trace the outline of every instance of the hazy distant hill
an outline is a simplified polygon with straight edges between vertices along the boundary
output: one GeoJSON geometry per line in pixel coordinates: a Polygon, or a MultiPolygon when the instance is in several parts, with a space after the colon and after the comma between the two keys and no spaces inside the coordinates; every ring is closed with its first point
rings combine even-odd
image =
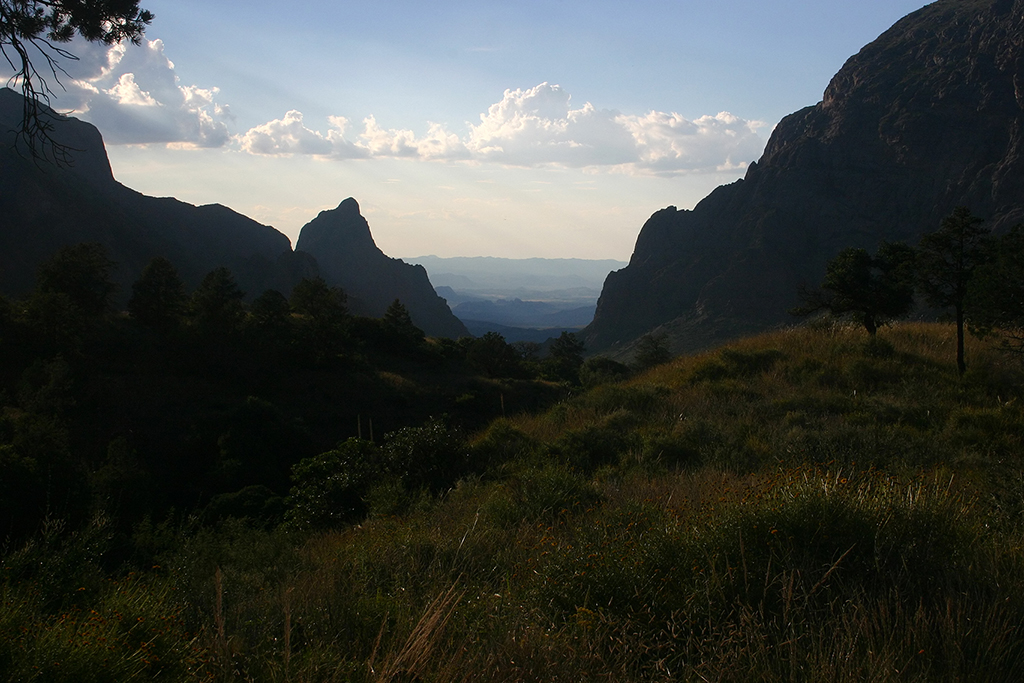
{"type": "Polygon", "coordinates": [[[587,296],[584,290],[595,290],[599,293],[609,272],[625,267],[628,263],[616,260],[554,259],[533,258],[517,259],[490,257],[463,257],[443,258],[435,256],[402,257],[405,262],[424,265],[434,286],[446,285],[459,292],[484,292],[503,295],[507,298],[531,293],[544,294],[575,292],[571,298],[587,296]]]}
{"type": "Polygon", "coordinates": [[[775,129],[759,162],[751,165],[744,179],[715,190],[690,212],[670,207],[654,214],[641,229],[629,266],[609,275],[585,342],[593,349],[616,349],[658,326],[672,336],[676,350],[694,349],[793,320],[786,311],[797,303],[797,286],[821,282],[826,262],[847,245],[874,250],[882,239],[915,242],[923,233],[933,231],[955,206],[966,205],[997,232],[1024,220],[1024,10],[1024,0],[940,0],[907,16],[849,60],[825,90],[822,102],[786,117],[775,129]]]}
{"type": "Polygon", "coordinates": [[[532,341],[544,334],[541,330],[549,329],[555,336],[564,329],[577,330],[590,323],[605,279],[610,271],[626,266],[625,262],[613,260],[471,257],[442,258],[435,256],[421,256],[402,259],[424,266],[438,294],[446,299],[454,314],[466,323],[471,332],[497,331],[511,341],[520,340],[532,341]]]}

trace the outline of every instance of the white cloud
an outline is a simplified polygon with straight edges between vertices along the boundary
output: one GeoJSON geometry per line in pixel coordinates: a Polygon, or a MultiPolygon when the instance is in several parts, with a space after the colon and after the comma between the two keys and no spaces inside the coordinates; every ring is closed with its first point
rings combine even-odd
{"type": "Polygon", "coordinates": [[[635,138],[640,155],[636,166],[656,172],[719,171],[740,169],[763,152],[765,142],[756,132],[765,125],[761,122],[741,119],[727,112],[721,112],[715,116],[704,116],[691,121],[678,115],[653,111],[643,116],[621,116],[617,119],[635,138]]]}
{"type": "Polygon", "coordinates": [[[569,94],[556,85],[543,83],[529,90],[506,90],[503,99],[490,107],[478,126],[471,126],[469,146],[479,157],[515,166],[531,166],[554,164],[581,167],[615,165],[629,163],[638,159],[634,139],[625,128],[616,122],[617,112],[595,109],[589,102],[576,111],[571,108],[569,94]]]}
{"type": "Polygon", "coordinates": [[[284,154],[330,154],[333,145],[325,136],[304,126],[301,112],[293,110],[286,113],[283,119],[277,119],[253,128],[239,139],[243,150],[251,153],[267,155],[284,154]]]}
{"type": "Polygon", "coordinates": [[[757,133],[765,124],[740,118],[726,112],[689,120],[675,113],[651,112],[642,116],[622,114],[613,110],[598,110],[589,102],[573,110],[570,95],[557,85],[545,83],[526,90],[505,90],[502,100],[490,106],[477,125],[471,125],[464,139],[435,123],[429,124],[428,132],[420,138],[410,129],[387,129],[380,126],[372,115],[363,119],[363,131],[354,142],[344,138],[348,120],[331,116],[331,128],[326,135],[304,126],[301,112],[291,111],[284,118],[256,126],[237,138],[243,150],[258,154],[309,154],[338,158],[399,158],[425,160],[465,160],[496,163],[513,167],[554,166],[616,170],[634,173],[668,175],[741,169],[761,154],[765,142],[757,133]]]}
{"type": "Polygon", "coordinates": [[[61,78],[63,88],[57,85],[53,104],[57,110],[83,118],[100,128],[107,144],[135,144],[164,143],[182,147],[218,147],[231,140],[226,123],[232,119],[229,108],[214,101],[219,89],[181,84],[172,62],[165,56],[162,40],[142,41],[141,45],[120,44],[109,46],[77,38],[66,48],[79,59],[62,62],[68,75],[61,78]]]}
{"type": "Polygon", "coordinates": [[[382,129],[372,115],[364,119],[365,130],[360,136],[364,142],[360,144],[371,156],[384,157],[408,157],[432,160],[470,159],[469,152],[457,135],[448,132],[439,124],[430,122],[427,136],[417,139],[414,132],[410,130],[382,129]]]}

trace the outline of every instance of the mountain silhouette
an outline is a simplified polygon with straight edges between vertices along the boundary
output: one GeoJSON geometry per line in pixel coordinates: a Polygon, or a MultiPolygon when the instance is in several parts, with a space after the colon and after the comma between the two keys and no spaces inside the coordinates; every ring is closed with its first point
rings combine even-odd
{"type": "Polygon", "coordinates": [[[131,292],[131,285],[152,258],[160,256],[172,261],[189,290],[195,288],[206,274],[220,266],[228,267],[250,300],[269,288],[287,294],[300,279],[321,274],[331,285],[340,285],[353,296],[353,312],[379,316],[396,297],[405,303],[415,323],[429,334],[456,337],[469,334],[432,288],[424,270],[387,257],[376,246],[354,199],[348,199],[334,212],[324,212],[304,229],[305,243],[324,262],[319,265],[313,253],[292,250],[288,236],[219,204],[196,206],[175,199],[146,196],[115,181],[100,133],[93,125],[44,109],[53,125],[53,138],[71,151],[71,163],[62,165],[34,157],[16,137],[24,103],[20,93],[0,87],[0,293],[18,297],[32,290],[38,266],[62,247],[83,242],[99,242],[117,264],[113,276],[118,285],[118,300],[123,306],[131,292]]]}
{"type": "Polygon", "coordinates": [[[445,301],[435,293],[423,266],[410,264],[387,256],[379,249],[373,240],[368,223],[362,215],[355,199],[347,198],[335,209],[322,212],[302,228],[296,244],[296,250],[312,255],[319,265],[321,274],[328,283],[342,287],[350,295],[350,307],[354,313],[380,318],[395,299],[399,299],[407,309],[414,323],[429,335],[456,338],[469,335],[468,330],[452,313],[445,301]]]}
{"type": "Polygon", "coordinates": [[[882,239],[915,242],[960,204],[968,207],[998,233],[1024,219],[1024,0],[941,0],[905,17],[847,61],[828,86],[820,103],[786,116],[774,131],[760,160],[751,164],[744,178],[714,191],[690,211],[669,207],[653,214],[641,230],[628,266],[607,276],[593,323],[583,333],[590,350],[615,350],[654,328],[668,334],[677,350],[694,350],[734,337],[790,322],[787,310],[796,304],[798,285],[820,283],[827,261],[848,245],[874,250],[882,239]]]}

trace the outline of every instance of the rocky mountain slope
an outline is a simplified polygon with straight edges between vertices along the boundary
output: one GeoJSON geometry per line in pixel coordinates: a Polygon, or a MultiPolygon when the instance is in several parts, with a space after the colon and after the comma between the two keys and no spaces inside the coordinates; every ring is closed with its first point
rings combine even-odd
{"type": "Polygon", "coordinates": [[[329,283],[342,287],[349,295],[352,312],[375,317],[382,316],[390,304],[397,298],[406,306],[414,323],[429,335],[456,338],[469,335],[465,327],[452,313],[443,299],[436,294],[423,267],[388,257],[374,243],[368,223],[362,215],[355,199],[347,198],[335,209],[322,212],[302,228],[296,246],[297,251],[311,254],[319,265],[321,274],[329,283]]]}
{"type": "Polygon", "coordinates": [[[54,117],[54,137],[72,149],[71,165],[56,165],[45,159],[33,159],[24,147],[16,148],[14,130],[20,123],[22,96],[4,87],[0,90],[0,292],[17,296],[33,288],[37,266],[64,245],[90,241],[102,243],[118,266],[114,275],[120,286],[119,297],[126,301],[135,278],[154,256],[164,256],[175,264],[187,286],[195,287],[206,273],[221,265],[231,268],[242,289],[255,295],[268,288],[286,289],[303,276],[317,272],[312,258],[292,252],[288,238],[270,226],[263,225],[220,205],[195,206],[170,198],[148,197],[117,182],[112,174],[100,134],[94,126],[72,118],[54,117]]]}
{"type": "Polygon", "coordinates": [[[423,268],[388,258],[376,247],[353,199],[346,200],[335,212],[325,212],[306,227],[311,236],[304,241],[314,254],[292,250],[290,241],[283,233],[220,205],[195,206],[172,198],[147,197],[114,180],[99,130],[85,122],[53,114],[54,138],[72,150],[71,165],[57,165],[45,159],[33,159],[24,147],[17,147],[15,134],[22,112],[22,96],[9,89],[0,87],[0,293],[17,297],[33,289],[38,265],[62,246],[83,242],[100,242],[117,265],[114,273],[121,305],[126,301],[141,270],[155,256],[167,257],[177,268],[188,289],[194,288],[208,272],[221,265],[231,269],[241,289],[252,299],[267,289],[277,289],[287,295],[301,278],[322,274],[330,284],[344,287],[353,297],[353,312],[379,316],[396,297],[405,302],[414,321],[429,334],[457,337],[468,333],[434,291],[423,268]],[[322,232],[328,224],[342,227],[322,232]],[[342,237],[350,223],[355,228],[342,237]],[[313,238],[319,231],[328,237],[313,238]]]}
{"type": "Polygon", "coordinates": [[[791,321],[786,311],[796,303],[797,286],[820,282],[826,261],[847,245],[874,249],[882,239],[916,241],[921,234],[933,230],[956,205],[966,205],[998,232],[1024,219],[1024,0],[941,0],[907,16],[850,59],[828,85],[821,102],[788,116],[777,126],[760,161],[751,164],[744,179],[714,191],[691,211],[670,207],[654,214],[641,229],[629,266],[608,276],[594,319],[584,335],[590,350],[614,350],[654,328],[667,332],[677,350],[700,348],[724,339],[791,321]]]}

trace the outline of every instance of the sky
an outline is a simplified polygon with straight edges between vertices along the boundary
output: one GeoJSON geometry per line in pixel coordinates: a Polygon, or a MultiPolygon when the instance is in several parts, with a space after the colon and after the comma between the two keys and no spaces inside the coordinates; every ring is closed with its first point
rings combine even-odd
{"type": "Polygon", "coordinates": [[[348,2],[341,0],[141,0],[156,15],[140,45],[101,46],[77,41],[68,47],[80,60],[68,63],[52,106],[95,124],[103,135],[116,179],[136,190],[198,204],[220,203],[280,230],[295,242],[302,225],[351,196],[357,199],[379,247],[390,256],[476,256],[628,259],[643,222],[655,211],[670,205],[690,209],[714,188],[742,177],[748,164],[759,157],[775,125],[787,114],[817,103],[832,76],[848,58],[903,16],[925,5],[921,0],[657,0],[562,2],[476,0],[348,2]]]}

